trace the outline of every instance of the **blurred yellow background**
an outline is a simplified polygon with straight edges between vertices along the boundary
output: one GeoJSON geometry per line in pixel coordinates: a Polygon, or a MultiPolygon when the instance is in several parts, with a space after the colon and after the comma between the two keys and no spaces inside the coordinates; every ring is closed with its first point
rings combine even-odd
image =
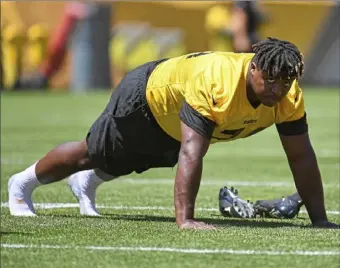
{"type": "MultiPolygon", "coordinates": [[[[229,10],[231,6],[231,2],[209,1],[169,1],[167,2],[112,2],[112,26],[127,21],[133,21],[146,22],[155,27],[174,27],[183,29],[185,36],[185,45],[188,52],[209,50],[209,26],[220,23],[218,16],[213,16],[213,21],[207,22],[207,13],[211,7],[218,5],[224,5],[229,10]]],[[[266,14],[269,16],[269,22],[263,25],[260,30],[261,37],[272,36],[291,41],[296,44],[305,55],[307,57],[329,11],[332,6],[332,2],[324,1],[260,1],[261,6],[266,14]]],[[[12,24],[21,25],[23,31],[27,31],[30,26],[37,23],[44,23],[49,31],[53,31],[61,16],[66,2],[28,1],[22,1],[18,2],[14,1],[1,1],[1,26],[12,24]]],[[[64,84],[69,78],[69,60],[67,60],[66,65],[53,80],[52,83],[58,86],[64,84]]]]}

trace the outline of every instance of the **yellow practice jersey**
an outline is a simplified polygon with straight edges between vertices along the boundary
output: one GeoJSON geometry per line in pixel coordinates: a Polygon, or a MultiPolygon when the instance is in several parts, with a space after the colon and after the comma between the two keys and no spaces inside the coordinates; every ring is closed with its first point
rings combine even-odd
{"type": "Polygon", "coordinates": [[[200,52],[186,55],[166,60],[158,65],[149,77],[146,92],[147,101],[156,120],[163,130],[169,135],[179,141],[181,140],[180,124],[181,120],[200,133],[200,128],[213,122],[214,126],[211,133],[202,133],[211,137],[211,142],[227,141],[250,136],[274,124],[281,124],[287,122],[296,121],[304,117],[305,112],[302,94],[297,81],[293,82],[291,89],[281,102],[274,107],[267,107],[262,104],[255,109],[249,102],[246,93],[246,77],[251,60],[255,54],[247,53],[209,52],[200,52]],[[202,126],[197,127],[198,123],[202,126]]]}

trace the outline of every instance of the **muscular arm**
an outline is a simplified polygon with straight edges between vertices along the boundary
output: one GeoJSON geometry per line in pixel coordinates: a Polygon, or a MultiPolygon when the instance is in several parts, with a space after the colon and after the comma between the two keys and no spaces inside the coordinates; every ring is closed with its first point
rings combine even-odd
{"type": "Polygon", "coordinates": [[[326,222],[327,218],[325,210],[323,188],[320,172],[318,166],[316,157],[310,141],[308,133],[303,133],[305,134],[290,136],[286,136],[280,135],[281,142],[286,153],[288,160],[295,182],[298,192],[302,199],[305,205],[311,220],[314,225],[317,225],[321,222],[326,222]]]}
{"type": "Polygon", "coordinates": [[[207,151],[210,143],[210,140],[206,137],[199,134],[184,123],[182,121],[181,126],[181,134],[182,142],[179,156],[177,172],[175,181],[174,194],[174,200],[176,219],[177,224],[180,228],[188,222],[193,221],[194,217],[195,200],[199,189],[201,179],[203,162],[203,158],[207,151]]]}

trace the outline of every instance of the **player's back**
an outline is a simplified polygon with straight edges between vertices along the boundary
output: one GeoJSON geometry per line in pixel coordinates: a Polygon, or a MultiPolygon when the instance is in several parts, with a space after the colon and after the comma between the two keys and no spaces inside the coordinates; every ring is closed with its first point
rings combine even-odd
{"type": "Polygon", "coordinates": [[[227,110],[231,101],[240,103],[234,99],[240,94],[234,94],[239,90],[245,90],[245,79],[249,64],[254,54],[221,52],[200,52],[169,59],[159,64],[152,73],[149,78],[146,91],[147,100],[151,110],[157,121],[161,125],[165,131],[173,136],[178,136],[178,134],[171,134],[175,127],[178,133],[180,124],[179,113],[185,99],[190,104],[196,103],[193,108],[209,119],[214,120],[217,124],[224,120],[223,115],[227,110]],[[212,109],[216,110],[218,114],[215,119],[209,114],[204,112],[212,109]],[[219,104],[212,103],[215,101],[219,104]]]}
{"type": "Polygon", "coordinates": [[[147,86],[147,93],[149,104],[157,107],[157,103],[163,107],[170,102],[180,104],[182,103],[186,88],[188,88],[190,81],[194,81],[199,75],[203,75],[205,81],[202,81],[202,85],[190,85],[190,87],[195,87],[195,90],[209,90],[209,88],[201,88],[213,84],[225,91],[226,89],[230,94],[237,88],[239,80],[243,76],[250,61],[254,54],[248,53],[216,52],[207,51],[189,54],[169,59],[159,64],[150,76],[147,86]],[[152,101],[152,97],[157,98],[152,101]]]}
{"type": "Polygon", "coordinates": [[[184,100],[185,92],[189,89],[197,91],[204,91],[204,94],[211,95],[212,86],[216,89],[222,103],[224,96],[232,96],[239,86],[240,80],[244,80],[244,76],[247,71],[250,62],[254,54],[250,53],[214,52],[202,52],[189,54],[169,59],[158,65],[152,73],[149,78],[147,86],[147,98],[152,111],[157,114],[171,112],[172,108],[178,110],[184,100]]]}
{"type": "Polygon", "coordinates": [[[199,52],[169,59],[164,62],[157,67],[153,72],[149,80],[148,86],[156,86],[165,84],[180,83],[185,83],[189,79],[195,76],[199,73],[205,70],[213,65],[218,57],[216,53],[206,52],[199,52]]]}
{"type": "Polygon", "coordinates": [[[205,52],[193,53],[169,59],[162,63],[154,70],[149,79],[148,87],[163,86],[166,84],[180,83],[184,83],[203,72],[213,80],[221,80],[221,71],[225,68],[231,68],[237,73],[241,73],[242,69],[246,60],[248,63],[254,54],[247,54],[227,52],[213,52],[207,51],[205,52]]]}

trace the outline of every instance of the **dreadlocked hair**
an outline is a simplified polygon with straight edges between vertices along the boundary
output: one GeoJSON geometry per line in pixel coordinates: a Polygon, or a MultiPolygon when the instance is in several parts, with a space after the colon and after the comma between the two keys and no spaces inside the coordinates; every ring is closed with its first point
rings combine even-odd
{"type": "Polygon", "coordinates": [[[280,40],[275,38],[268,37],[268,38],[257,43],[252,46],[255,55],[253,59],[259,69],[268,73],[272,77],[277,77],[282,74],[285,74],[289,77],[294,77],[298,79],[303,75],[304,69],[303,55],[302,54],[295,45],[287,41],[280,40]]]}

